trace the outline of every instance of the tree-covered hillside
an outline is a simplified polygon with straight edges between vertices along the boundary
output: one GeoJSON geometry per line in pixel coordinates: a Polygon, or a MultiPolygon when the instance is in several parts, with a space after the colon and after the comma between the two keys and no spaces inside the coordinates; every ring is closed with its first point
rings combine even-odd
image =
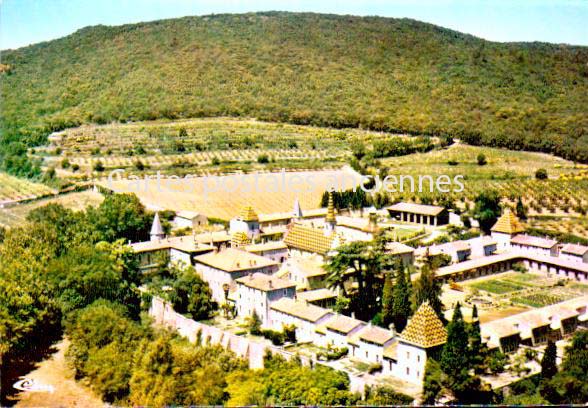
{"type": "Polygon", "coordinates": [[[252,14],[192,17],[113,27],[99,26],[85,28],[64,38],[2,53],[1,79],[4,168],[24,165],[13,157],[23,152],[19,145],[6,146],[11,141],[23,141],[27,146],[42,143],[49,132],[83,123],[229,115],[255,117],[266,120],[339,127],[354,127],[439,135],[450,134],[471,143],[553,152],[564,157],[588,161],[588,48],[537,43],[494,43],[428,24],[405,19],[269,12],[252,14]]]}

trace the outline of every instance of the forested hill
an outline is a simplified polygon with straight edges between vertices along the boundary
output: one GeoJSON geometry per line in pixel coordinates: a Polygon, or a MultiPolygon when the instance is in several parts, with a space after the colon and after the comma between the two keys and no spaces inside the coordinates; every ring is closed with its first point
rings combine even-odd
{"type": "Polygon", "coordinates": [[[588,161],[588,47],[530,43],[494,43],[428,24],[406,19],[341,16],[303,13],[268,12],[251,14],[190,17],[114,27],[98,26],[85,28],[64,38],[2,53],[2,113],[4,141],[18,139],[29,144],[42,142],[49,131],[84,123],[225,115],[256,117],[265,120],[340,127],[358,127],[427,134],[450,134],[471,143],[550,151],[565,157],[588,161]]]}

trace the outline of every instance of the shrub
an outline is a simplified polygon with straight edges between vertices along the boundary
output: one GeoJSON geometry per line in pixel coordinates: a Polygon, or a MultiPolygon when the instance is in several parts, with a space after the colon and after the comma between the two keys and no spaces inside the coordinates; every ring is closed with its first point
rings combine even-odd
{"type": "Polygon", "coordinates": [[[477,164],[481,166],[482,166],[487,164],[487,160],[485,155],[482,153],[480,153],[477,157],[477,164]]]}
{"type": "Polygon", "coordinates": [[[141,171],[145,169],[145,165],[144,164],[141,160],[137,160],[134,165],[137,170],[141,171]]]}
{"type": "Polygon", "coordinates": [[[220,160],[216,157],[215,156],[212,160],[211,164],[215,166],[220,165],[220,160]]]}
{"type": "Polygon", "coordinates": [[[535,173],[535,178],[539,180],[544,180],[548,178],[548,174],[546,170],[542,168],[539,168],[535,173]]]}
{"type": "Polygon", "coordinates": [[[61,167],[64,169],[66,169],[70,167],[70,163],[68,159],[66,158],[64,158],[61,162],[61,167]]]}
{"type": "Polygon", "coordinates": [[[93,170],[98,172],[102,172],[106,169],[105,168],[102,162],[100,160],[93,164],[93,170]]]}
{"type": "Polygon", "coordinates": [[[269,163],[269,156],[266,154],[260,154],[257,158],[257,162],[261,164],[269,163]]]}
{"type": "Polygon", "coordinates": [[[448,165],[453,166],[455,166],[459,164],[458,161],[454,160],[449,160],[448,163],[448,165]]]}
{"type": "Polygon", "coordinates": [[[79,169],[80,168],[78,164],[73,164],[72,167],[72,171],[77,172],[79,169]]]}

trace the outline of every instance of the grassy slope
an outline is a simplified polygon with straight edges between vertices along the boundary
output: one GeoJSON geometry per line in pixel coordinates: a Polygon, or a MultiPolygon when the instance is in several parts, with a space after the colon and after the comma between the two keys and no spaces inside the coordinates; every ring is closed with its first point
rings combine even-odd
{"type": "Polygon", "coordinates": [[[3,63],[10,65],[10,73],[2,74],[4,106],[2,120],[7,134],[42,141],[47,131],[86,122],[228,115],[256,117],[267,120],[337,126],[361,126],[374,129],[436,134],[451,133],[470,142],[549,150],[565,156],[588,160],[588,48],[540,44],[496,44],[431,25],[403,19],[282,13],[255,14],[194,17],[115,27],[88,27],[65,38],[3,53],[3,63]]]}

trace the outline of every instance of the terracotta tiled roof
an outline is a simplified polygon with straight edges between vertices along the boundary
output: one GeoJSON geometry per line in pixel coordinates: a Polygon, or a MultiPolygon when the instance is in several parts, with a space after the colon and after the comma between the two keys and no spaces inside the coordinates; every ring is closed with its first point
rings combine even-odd
{"type": "Polygon", "coordinates": [[[236,280],[237,283],[242,284],[250,288],[256,289],[258,290],[267,292],[275,290],[279,290],[288,288],[292,288],[296,286],[294,283],[286,279],[282,279],[277,277],[268,275],[261,273],[254,273],[254,274],[247,276],[242,277],[236,280]]]}
{"type": "Polygon", "coordinates": [[[444,209],[443,207],[428,205],[411,203],[401,202],[386,208],[390,211],[406,212],[410,213],[435,216],[441,213],[444,209]]]}
{"type": "Polygon", "coordinates": [[[332,313],[328,310],[314,305],[308,304],[306,302],[284,297],[270,304],[270,308],[277,311],[311,322],[316,322],[325,316],[326,316],[332,313]]]}
{"type": "Polygon", "coordinates": [[[321,229],[314,228],[299,224],[294,224],[285,236],[284,243],[289,247],[324,255],[328,253],[332,248],[334,239],[337,235],[326,236],[323,230],[321,229]]]}
{"type": "Polygon", "coordinates": [[[330,289],[326,288],[320,288],[322,289],[317,289],[305,291],[301,291],[296,294],[297,299],[304,301],[311,302],[309,303],[315,302],[321,300],[329,299],[333,299],[337,297],[336,293],[330,289]]]}
{"type": "Polygon", "coordinates": [[[491,229],[491,231],[513,235],[524,231],[524,228],[516,216],[507,208],[491,229]]]}
{"type": "Polygon", "coordinates": [[[379,345],[383,345],[390,340],[394,338],[394,333],[391,331],[377,326],[369,325],[359,331],[359,333],[351,339],[350,338],[350,343],[355,344],[360,340],[365,342],[379,345]]]}
{"type": "Polygon", "coordinates": [[[256,213],[251,205],[248,205],[241,210],[240,216],[243,221],[258,221],[259,219],[257,213],[256,213]]]}
{"type": "Polygon", "coordinates": [[[277,263],[267,258],[250,253],[239,249],[230,248],[216,253],[215,252],[199,256],[194,259],[197,264],[201,263],[226,272],[234,272],[260,269],[265,267],[278,265],[277,263]]]}
{"type": "Polygon", "coordinates": [[[212,251],[215,247],[196,241],[194,237],[190,235],[186,236],[168,237],[159,239],[135,243],[130,245],[136,253],[150,252],[154,251],[163,250],[176,249],[183,252],[196,253],[203,253],[212,251]]]}
{"type": "Polygon", "coordinates": [[[409,246],[399,242],[388,242],[385,246],[385,252],[388,254],[392,255],[396,255],[412,253],[416,250],[415,249],[409,246]]]}
{"type": "Polygon", "coordinates": [[[421,305],[402,332],[400,338],[406,342],[424,348],[428,348],[438,346],[444,344],[447,339],[447,332],[441,321],[429,303],[426,302],[421,305]]]}
{"type": "Polygon", "coordinates": [[[549,239],[533,236],[523,234],[519,234],[511,239],[511,244],[516,244],[526,246],[531,246],[540,248],[549,249],[553,247],[557,244],[556,240],[549,239]]]}
{"type": "Polygon", "coordinates": [[[359,320],[343,315],[337,314],[327,321],[325,325],[325,328],[341,333],[346,335],[354,329],[359,326],[365,325],[365,323],[359,320]]]}
{"type": "Polygon", "coordinates": [[[588,246],[581,245],[577,244],[566,244],[562,247],[561,252],[575,255],[580,256],[581,256],[585,255],[588,251],[588,246]]]}
{"type": "Polygon", "coordinates": [[[267,251],[287,249],[287,246],[281,241],[269,241],[264,243],[247,245],[244,249],[249,252],[256,253],[267,251]]]}

